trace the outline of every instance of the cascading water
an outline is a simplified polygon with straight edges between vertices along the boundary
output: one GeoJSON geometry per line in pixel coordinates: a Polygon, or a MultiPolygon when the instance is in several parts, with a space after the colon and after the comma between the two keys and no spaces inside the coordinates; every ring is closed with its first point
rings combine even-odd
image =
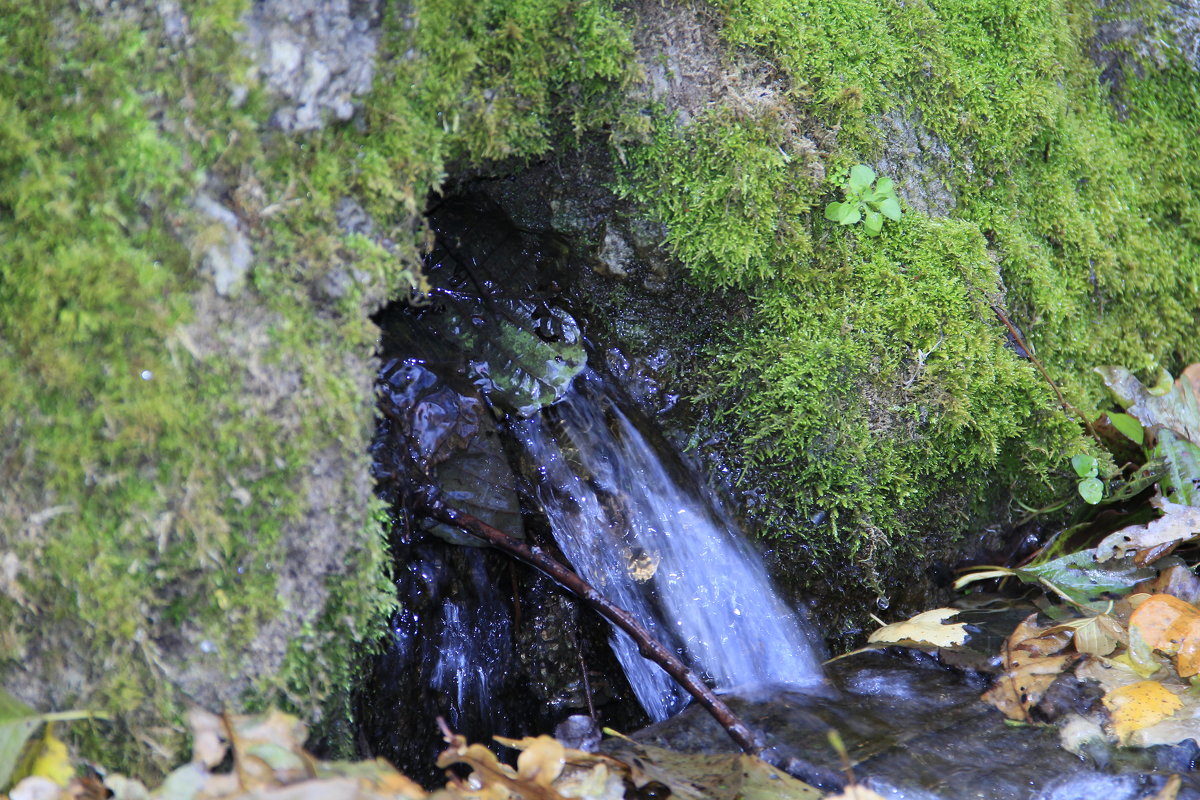
{"type": "MultiPolygon", "coordinates": [[[[621,409],[595,373],[581,374],[567,397],[535,418],[517,423],[514,428],[538,469],[537,495],[560,547],[578,573],[630,613],[720,689],[765,682],[807,685],[821,680],[820,665],[796,618],[773,591],[763,564],[718,505],[709,501],[691,476],[670,468],[621,409]]],[[[658,666],[640,657],[635,643],[625,633],[614,632],[613,647],[642,706],[653,720],[663,720],[683,707],[687,696],[658,666]]]]}

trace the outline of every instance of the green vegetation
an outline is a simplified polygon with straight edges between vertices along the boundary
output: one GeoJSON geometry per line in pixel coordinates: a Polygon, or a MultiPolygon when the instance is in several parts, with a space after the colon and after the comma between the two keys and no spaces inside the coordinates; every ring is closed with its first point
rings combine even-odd
{"type": "Polygon", "coordinates": [[[1095,457],[1085,454],[1078,454],[1071,457],[1070,461],[1073,469],[1078,477],[1077,490],[1080,496],[1090,505],[1096,505],[1102,500],[1104,492],[1104,483],[1098,478],[1099,470],[1099,463],[1095,457]]]}
{"type": "Polygon", "coordinates": [[[889,177],[882,177],[876,182],[875,173],[869,166],[859,164],[851,168],[849,178],[845,188],[845,200],[841,202],[830,202],[825,209],[825,219],[847,226],[852,226],[861,220],[868,235],[877,237],[882,229],[884,217],[898,222],[902,213],[894,188],[894,182],[889,177]]]}
{"type": "Polygon", "coordinates": [[[76,726],[87,756],[143,774],[181,744],[184,693],[228,680],[217,692],[253,708],[278,699],[311,718],[340,711],[354,674],[354,644],[369,637],[392,602],[380,524],[367,506],[367,446],[374,419],[369,374],[376,333],[367,316],[374,305],[422,284],[414,265],[425,234],[414,215],[454,162],[540,153],[559,135],[577,135],[609,118],[631,46],[609,3],[602,0],[411,4],[408,19],[388,19],[389,62],[368,105],[366,131],[340,125],[298,140],[265,133],[269,105],[237,41],[246,2],[216,0],[187,5],[188,41],[168,40],[159,17],[81,9],[72,3],[6,4],[0,19],[0,353],[0,459],[8,483],[0,509],[6,569],[18,573],[0,592],[0,634],[6,675],[25,670],[56,689],[47,703],[103,709],[116,717],[112,725],[76,726]],[[203,270],[204,254],[233,235],[192,205],[202,190],[237,212],[256,258],[240,295],[213,297],[203,270]],[[350,193],[375,214],[378,236],[342,234],[333,209],[350,193]],[[280,570],[300,549],[329,576],[286,586],[280,570]],[[342,495],[330,498],[312,493],[320,470],[346,477],[342,495]],[[68,682],[53,671],[64,664],[95,669],[68,682]],[[298,609],[301,599],[325,605],[298,609]]]}
{"type": "Polygon", "coordinates": [[[872,590],[888,594],[887,569],[928,545],[915,532],[949,537],[968,529],[970,516],[1009,492],[1036,506],[1071,486],[1067,455],[1090,449],[1040,376],[1008,348],[994,308],[1017,320],[1072,403],[1091,416],[1108,401],[1088,368],[1103,363],[1175,369],[1200,349],[1200,80],[1184,63],[1146,63],[1144,77],[1126,75],[1117,110],[1088,56],[1094,6],[1070,0],[979,5],[962,0],[720,0],[729,47],[768,60],[788,84],[775,107],[713,105],[686,125],[627,106],[632,46],[626,23],[609,0],[418,0],[386,19],[381,68],[360,120],[294,139],[263,131],[269,103],[239,50],[241,0],[189,4],[189,43],[168,43],[158,17],[7,3],[0,23],[0,408],[0,461],[11,481],[0,505],[6,576],[0,595],[0,634],[7,669],[45,669],[73,653],[100,654],[106,667],[64,686],[55,703],[113,711],[129,736],[96,735],[91,752],[113,767],[148,758],[147,739],[169,751],[180,742],[180,662],[236,683],[250,707],[281,698],[310,717],[345,700],[351,649],[389,604],[378,522],[342,499],[362,496],[372,418],[367,367],[376,335],[366,316],[381,300],[422,286],[416,260],[427,235],[418,214],[448,173],[488,159],[529,158],[598,130],[620,145],[619,191],[667,226],[667,244],[700,287],[750,297],[750,318],[730,323],[697,392],[735,433],[743,483],[763,492],[756,520],[803,582],[802,546],[821,558],[859,559],[872,590]],[[831,221],[813,210],[866,199],[870,181],[850,180],[850,198],[836,197],[852,165],[875,163],[912,208],[923,178],[880,167],[883,152],[917,145],[888,139],[883,116],[904,119],[946,148],[929,157],[955,196],[860,238],[844,226],[860,206],[831,221]],[[293,628],[278,569],[295,543],[341,531],[326,602],[293,628]],[[193,206],[202,191],[236,211],[256,254],[240,296],[214,299],[203,271],[204,254],[231,234],[193,206]],[[352,195],[377,223],[371,235],[342,233],[336,209],[352,195]],[[247,648],[272,630],[287,654],[278,670],[262,672],[247,648]],[[312,497],[314,465],[348,476],[340,498],[312,497]],[[801,145],[807,134],[824,142],[816,166],[801,145]],[[184,642],[207,643],[202,653],[183,653],[184,642]]]}
{"type": "Polygon", "coordinates": [[[1094,6],[1073,2],[978,4],[946,0],[898,4],[865,0],[724,0],[724,39],[780,68],[811,131],[837,129],[838,147],[825,164],[827,176],[920,142],[893,141],[883,118],[902,119],[946,150],[924,154],[930,175],[890,174],[902,199],[929,179],[946,181],[955,198],[931,213],[910,213],[876,239],[857,240],[807,211],[831,200],[835,179],[813,186],[789,154],[783,124],[771,115],[713,110],[685,127],[659,125],[655,137],[630,154],[631,169],[622,189],[668,226],[668,245],[700,284],[745,290],[755,300],[753,317],[716,346],[705,398],[739,431],[744,484],[764,491],[754,510],[763,533],[801,571],[813,552],[837,559],[869,557],[865,580],[884,595],[904,587],[881,585],[869,574],[937,545],[913,533],[954,535],[969,529],[969,517],[1011,492],[1025,502],[1040,504],[1070,487],[1067,455],[1088,448],[1031,366],[1008,349],[993,307],[1019,322],[1071,402],[1091,417],[1108,402],[1089,368],[1102,363],[1176,367],[1200,350],[1197,296],[1200,259],[1200,80],[1182,61],[1146,65],[1143,78],[1128,74],[1117,98],[1101,83],[1089,53],[1094,6]]]}

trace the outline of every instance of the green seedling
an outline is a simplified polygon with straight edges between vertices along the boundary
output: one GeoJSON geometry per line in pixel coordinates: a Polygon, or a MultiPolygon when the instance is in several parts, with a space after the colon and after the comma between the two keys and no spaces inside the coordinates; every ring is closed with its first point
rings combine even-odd
{"type": "Polygon", "coordinates": [[[1080,454],[1071,458],[1072,467],[1080,479],[1077,487],[1080,495],[1088,503],[1092,505],[1098,504],[1104,496],[1104,484],[1098,477],[1098,461],[1090,455],[1080,454]]]}
{"type": "Polygon", "coordinates": [[[877,182],[875,172],[868,166],[860,164],[851,168],[849,180],[845,188],[845,201],[828,203],[825,210],[826,219],[848,226],[863,221],[866,232],[871,236],[878,236],[882,229],[884,217],[896,221],[900,219],[902,212],[896,196],[892,179],[885,177],[879,178],[877,182]]]}

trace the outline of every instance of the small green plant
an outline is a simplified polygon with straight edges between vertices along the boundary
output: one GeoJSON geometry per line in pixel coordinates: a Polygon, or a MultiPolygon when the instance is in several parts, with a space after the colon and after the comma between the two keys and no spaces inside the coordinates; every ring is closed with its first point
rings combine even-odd
{"type": "Polygon", "coordinates": [[[867,235],[878,236],[882,229],[884,216],[896,222],[900,219],[902,212],[895,193],[893,180],[884,176],[877,181],[874,171],[867,165],[859,164],[851,168],[848,182],[845,188],[845,201],[828,203],[825,210],[825,218],[846,226],[857,224],[862,219],[867,235]]]}
{"type": "Polygon", "coordinates": [[[1104,496],[1104,483],[1097,477],[1099,465],[1096,458],[1089,455],[1079,454],[1071,458],[1072,467],[1080,479],[1078,485],[1078,492],[1085,501],[1092,505],[1098,504],[1104,496]]]}

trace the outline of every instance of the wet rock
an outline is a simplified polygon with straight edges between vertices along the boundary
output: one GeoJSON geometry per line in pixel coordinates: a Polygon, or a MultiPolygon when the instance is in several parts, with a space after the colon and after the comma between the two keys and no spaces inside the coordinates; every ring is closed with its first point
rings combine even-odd
{"type": "MultiPolygon", "coordinates": [[[[953,190],[951,153],[947,145],[925,127],[917,111],[901,107],[891,111],[874,122],[886,141],[884,154],[874,165],[878,174],[890,177],[895,181],[897,193],[912,210],[934,216],[947,216],[957,203],[953,190]]],[[[969,173],[974,170],[969,160],[961,167],[969,173]]]]}
{"type": "Polygon", "coordinates": [[[1171,0],[1159,6],[1150,6],[1121,0],[1096,0],[1095,34],[1088,46],[1092,59],[1101,70],[1101,81],[1114,88],[1113,100],[1119,112],[1123,111],[1120,92],[1129,76],[1143,77],[1146,68],[1163,69],[1170,63],[1173,55],[1179,56],[1195,70],[1200,71],[1200,0],[1171,0]]]}
{"type": "Polygon", "coordinates": [[[224,297],[232,296],[239,291],[253,262],[253,253],[248,239],[241,229],[241,222],[232,211],[208,195],[201,193],[193,202],[196,209],[212,220],[213,224],[199,232],[195,238],[195,245],[202,250],[201,268],[211,279],[218,294],[224,297]]]}
{"type": "Polygon", "coordinates": [[[633,254],[631,246],[620,233],[613,227],[609,227],[606,231],[603,243],[597,256],[597,260],[593,268],[599,274],[621,279],[628,276],[633,254]]]}
{"type": "Polygon", "coordinates": [[[590,716],[577,714],[569,717],[557,725],[554,731],[554,736],[566,746],[585,752],[594,752],[598,751],[602,736],[601,730],[594,719],[590,716]]]}
{"type": "MultiPolygon", "coordinates": [[[[867,652],[829,664],[829,681],[824,690],[805,694],[771,687],[726,696],[726,701],[752,729],[759,731],[783,763],[790,757],[831,771],[840,769],[840,758],[827,741],[828,730],[837,730],[844,741],[859,781],[887,798],[920,798],[926,800],[986,797],[992,800],[1041,800],[1102,797],[1125,800],[1146,797],[1163,786],[1168,776],[1186,762],[1190,747],[1168,753],[1135,752],[1124,761],[1077,756],[1061,747],[1057,728],[1009,726],[1001,713],[979,701],[979,687],[970,677],[926,659],[916,661],[867,652]]],[[[693,752],[733,751],[732,741],[704,711],[690,706],[682,715],[634,734],[635,741],[693,752]]],[[[1185,774],[1180,798],[1200,798],[1200,783],[1194,774],[1185,774]]]]}

